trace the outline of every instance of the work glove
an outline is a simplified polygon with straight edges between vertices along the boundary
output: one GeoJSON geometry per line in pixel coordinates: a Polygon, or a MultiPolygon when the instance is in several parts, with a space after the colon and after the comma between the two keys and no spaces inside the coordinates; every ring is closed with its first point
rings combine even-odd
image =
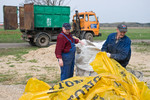
{"type": "Polygon", "coordinates": [[[110,57],[112,55],[109,53],[107,53],[107,56],[110,57]]]}

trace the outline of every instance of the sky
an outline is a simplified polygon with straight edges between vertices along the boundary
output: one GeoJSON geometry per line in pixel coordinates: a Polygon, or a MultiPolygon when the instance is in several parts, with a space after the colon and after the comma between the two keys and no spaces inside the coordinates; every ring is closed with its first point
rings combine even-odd
{"type": "MultiPolygon", "coordinates": [[[[69,0],[65,0],[67,1],[63,4],[71,7],[71,12],[70,19],[72,19],[72,15],[74,14],[76,9],[80,12],[88,11],[92,11],[96,13],[96,15],[99,19],[100,23],[106,23],[123,22],[133,22],[146,23],[150,23],[150,0],[72,0],[68,3],[69,0]]],[[[0,22],[3,22],[3,5],[19,6],[24,0],[0,0],[0,22]]]]}

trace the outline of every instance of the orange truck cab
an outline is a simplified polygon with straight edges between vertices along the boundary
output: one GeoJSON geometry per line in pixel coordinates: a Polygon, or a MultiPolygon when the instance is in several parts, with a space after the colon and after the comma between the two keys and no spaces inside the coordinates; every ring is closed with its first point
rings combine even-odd
{"type": "Polygon", "coordinates": [[[81,39],[86,39],[92,41],[93,41],[93,37],[102,35],[99,33],[100,26],[99,23],[98,18],[97,18],[95,13],[91,11],[92,12],[84,12],[78,13],[78,11],[76,11],[76,13],[73,17],[73,26],[72,24],[73,29],[72,33],[76,34],[74,35],[80,38],[81,39]]]}

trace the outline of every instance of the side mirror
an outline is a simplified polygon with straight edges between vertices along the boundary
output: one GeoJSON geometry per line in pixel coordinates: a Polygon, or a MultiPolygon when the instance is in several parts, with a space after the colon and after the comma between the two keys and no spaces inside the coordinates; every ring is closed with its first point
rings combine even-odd
{"type": "Polygon", "coordinates": [[[97,25],[99,22],[99,17],[97,17],[97,25]]]}
{"type": "Polygon", "coordinates": [[[99,19],[99,17],[97,17],[97,22],[99,19]]]}

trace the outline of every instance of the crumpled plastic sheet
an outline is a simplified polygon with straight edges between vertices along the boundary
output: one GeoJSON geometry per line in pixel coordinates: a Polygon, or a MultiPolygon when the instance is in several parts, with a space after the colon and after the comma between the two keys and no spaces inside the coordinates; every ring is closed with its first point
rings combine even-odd
{"type": "Polygon", "coordinates": [[[94,60],[90,65],[93,67],[94,71],[98,73],[99,74],[95,76],[81,77],[73,77],[65,80],[58,83],[52,87],[42,81],[38,80],[35,78],[30,78],[25,88],[25,90],[23,94],[20,98],[19,100],[149,100],[150,96],[150,90],[147,86],[145,82],[139,81],[134,75],[130,73],[125,69],[117,62],[113,59],[111,59],[107,56],[105,52],[98,52],[94,60]]]}

